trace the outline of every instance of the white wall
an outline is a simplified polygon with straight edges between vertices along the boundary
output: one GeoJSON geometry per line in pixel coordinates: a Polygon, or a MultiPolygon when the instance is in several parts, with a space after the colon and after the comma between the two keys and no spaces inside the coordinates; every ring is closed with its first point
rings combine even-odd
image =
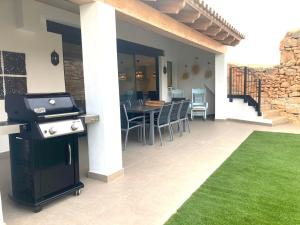
{"type": "Polygon", "coordinates": [[[215,118],[218,119],[227,119],[228,100],[227,95],[227,59],[225,54],[217,54],[219,55],[215,55],[215,118]]]}
{"type": "MultiPolygon", "coordinates": [[[[63,60],[62,47],[62,40],[60,35],[46,32],[45,21],[47,19],[58,21],[73,25],[79,24],[79,16],[32,0],[19,0],[15,1],[11,0],[0,0],[0,26],[1,30],[0,41],[0,51],[4,50],[26,53],[27,85],[27,89],[29,93],[61,92],[65,91],[63,60]],[[51,65],[50,54],[54,49],[60,56],[60,64],[56,66],[51,65]]],[[[0,136],[0,152],[8,151],[8,142],[6,136],[0,136]]],[[[4,101],[0,99],[0,120],[6,120],[6,114],[4,108],[4,101]]]]}
{"type": "Polygon", "coordinates": [[[168,100],[167,83],[167,75],[162,73],[163,64],[165,66],[167,61],[171,61],[173,64],[173,87],[175,87],[183,89],[187,98],[191,98],[191,89],[193,88],[209,86],[212,91],[208,91],[207,100],[209,103],[209,114],[214,114],[214,105],[215,105],[213,92],[215,84],[214,77],[207,79],[204,78],[204,74],[208,66],[208,61],[209,63],[214,75],[214,55],[210,53],[165,37],[148,30],[147,30],[140,26],[119,20],[117,22],[117,37],[121,39],[164,50],[165,56],[160,57],[160,94],[162,100],[168,100]],[[194,63],[195,57],[199,57],[198,63],[199,62],[201,69],[200,73],[196,76],[195,76],[190,73],[190,79],[182,81],[181,76],[184,70],[185,64],[187,64],[189,72],[191,72],[191,67],[194,63]]]}
{"type": "Polygon", "coordinates": [[[214,64],[214,55],[210,53],[202,51],[191,46],[181,46],[180,52],[178,60],[178,66],[177,87],[183,90],[187,98],[192,99],[192,88],[206,88],[206,100],[208,103],[208,114],[215,114],[215,82],[214,69],[215,71],[214,64]],[[192,66],[197,63],[200,67],[200,71],[195,75],[192,71],[192,66]],[[182,75],[186,69],[189,74],[189,78],[186,80],[182,79],[182,75]],[[210,69],[213,75],[209,78],[205,78],[205,72],[210,69]]]}
{"type": "Polygon", "coordinates": [[[2,207],[1,193],[0,191],[0,225],[3,225],[4,224],[3,220],[2,207]]]}

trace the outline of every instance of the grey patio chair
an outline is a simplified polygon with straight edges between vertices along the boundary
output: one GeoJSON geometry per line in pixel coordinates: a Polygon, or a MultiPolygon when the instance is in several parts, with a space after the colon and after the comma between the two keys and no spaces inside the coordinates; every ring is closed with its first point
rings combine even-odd
{"type": "Polygon", "coordinates": [[[120,106],[121,116],[121,131],[125,131],[126,133],[125,132],[124,150],[126,150],[126,149],[128,138],[129,131],[133,129],[138,128],[139,130],[138,129],[139,134],[142,134],[143,143],[145,144],[146,143],[145,136],[145,116],[139,116],[133,117],[129,119],[126,108],[125,104],[123,104],[120,106]]]}
{"type": "Polygon", "coordinates": [[[170,120],[171,136],[171,140],[175,139],[173,137],[173,127],[171,127],[175,124],[179,125],[178,126],[178,131],[180,128],[180,118],[179,120],[181,105],[182,107],[182,103],[181,101],[179,102],[173,102],[172,105],[173,105],[172,108],[170,115],[170,120]]]}
{"type": "Polygon", "coordinates": [[[183,130],[185,130],[187,126],[189,132],[190,134],[190,128],[188,116],[188,111],[190,104],[190,100],[186,100],[182,102],[182,106],[181,107],[179,116],[180,124],[180,134],[182,135],[183,130]]]}
{"type": "Polygon", "coordinates": [[[170,116],[172,108],[173,105],[170,103],[166,104],[164,104],[161,108],[157,117],[154,122],[154,126],[157,127],[158,133],[159,133],[161,146],[163,145],[162,137],[161,128],[168,127],[169,132],[170,140],[172,140],[170,122],[170,116]]]}

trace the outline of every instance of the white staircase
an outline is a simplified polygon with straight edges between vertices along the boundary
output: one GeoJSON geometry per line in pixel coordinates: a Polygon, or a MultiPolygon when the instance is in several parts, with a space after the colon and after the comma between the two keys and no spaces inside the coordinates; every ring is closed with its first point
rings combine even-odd
{"type": "Polygon", "coordinates": [[[262,116],[258,116],[257,112],[253,106],[249,106],[246,102],[245,104],[243,99],[233,99],[233,101],[232,102],[228,102],[227,117],[229,119],[247,122],[251,123],[255,123],[265,125],[272,126],[272,121],[269,119],[265,118],[262,116]]]}

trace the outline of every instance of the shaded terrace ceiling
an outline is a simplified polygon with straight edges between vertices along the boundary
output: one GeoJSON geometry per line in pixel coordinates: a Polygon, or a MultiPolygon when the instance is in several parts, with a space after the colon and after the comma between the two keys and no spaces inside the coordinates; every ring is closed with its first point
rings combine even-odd
{"type": "Polygon", "coordinates": [[[243,38],[244,40],[244,35],[242,34],[231,25],[223,18],[211,8],[206,4],[202,1],[198,0],[141,0],[145,3],[165,14],[166,14],[173,18],[179,22],[183,23],[196,30],[225,45],[234,46],[238,44],[243,38]]]}
{"type": "MultiPolygon", "coordinates": [[[[202,34],[203,34],[211,38],[224,45],[232,46],[236,46],[241,40],[245,38],[243,34],[236,29],[217,13],[211,8],[201,0],[139,0],[164,14],[168,15],[177,21],[186,25],[202,34]]],[[[68,0],[78,4],[83,4],[96,1],[97,0],[68,0]]]]}

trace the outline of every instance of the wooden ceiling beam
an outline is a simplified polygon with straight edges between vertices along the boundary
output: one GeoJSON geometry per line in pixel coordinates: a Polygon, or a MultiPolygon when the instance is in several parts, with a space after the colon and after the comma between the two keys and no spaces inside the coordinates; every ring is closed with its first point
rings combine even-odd
{"type": "Polygon", "coordinates": [[[214,38],[215,40],[222,41],[226,39],[229,35],[230,34],[226,31],[222,31],[218,33],[214,38]]]}
{"type": "Polygon", "coordinates": [[[155,4],[154,4],[157,9],[164,13],[169,14],[177,14],[184,8],[186,4],[185,0],[159,0],[158,2],[157,0],[155,4]]]}
{"type": "Polygon", "coordinates": [[[199,47],[207,51],[214,53],[225,53],[227,48],[221,43],[199,32],[184,24],[179,22],[170,16],[162,13],[157,10],[144,2],[135,0],[101,0],[105,3],[112,5],[116,9],[117,13],[117,18],[121,20],[127,21],[131,23],[137,24],[155,32],[159,34],[196,47],[199,47]]]}
{"type": "Polygon", "coordinates": [[[209,26],[205,32],[204,30],[204,34],[209,35],[207,36],[215,37],[220,31],[221,33],[222,28],[214,24],[210,26],[209,26]]]}
{"type": "Polygon", "coordinates": [[[191,26],[192,28],[202,31],[206,31],[211,25],[212,27],[213,22],[204,17],[200,16],[200,18],[195,21],[191,26]]]}
{"type": "Polygon", "coordinates": [[[233,41],[232,41],[230,45],[233,46],[237,46],[235,45],[239,44],[240,40],[236,39],[233,41]]]}
{"type": "Polygon", "coordinates": [[[231,35],[230,35],[223,41],[222,42],[227,45],[231,45],[231,44],[235,39],[236,38],[231,35]]]}
{"type": "Polygon", "coordinates": [[[173,16],[173,18],[180,22],[189,24],[193,24],[201,15],[200,12],[194,11],[196,12],[191,11],[183,10],[178,14],[173,16]]]}

